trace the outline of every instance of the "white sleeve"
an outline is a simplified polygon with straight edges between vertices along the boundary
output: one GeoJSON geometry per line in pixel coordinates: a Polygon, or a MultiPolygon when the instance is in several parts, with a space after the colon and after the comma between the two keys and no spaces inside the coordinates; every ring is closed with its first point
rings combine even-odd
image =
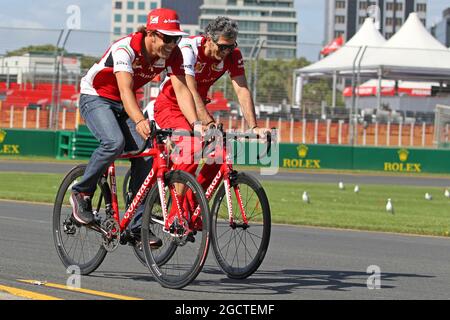
{"type": "Polygon", "coordinates": [[[113,63],[114,61],[113,71],[114,73],[122,71],[128,72],[132,74],[133,74],[132,62],[134,61],[135,56],[133,51],[130,46],[121,45],[113,49],[112,51],[113,63]]]}
{"type": "Polygon", "coordinates": [[[180,48],[183,56],[183,65],[184,71],[186,75],[190,75],[195,77],[195,66],[197,58],[192,49],[190,45],[186,45],[180,48]]]}

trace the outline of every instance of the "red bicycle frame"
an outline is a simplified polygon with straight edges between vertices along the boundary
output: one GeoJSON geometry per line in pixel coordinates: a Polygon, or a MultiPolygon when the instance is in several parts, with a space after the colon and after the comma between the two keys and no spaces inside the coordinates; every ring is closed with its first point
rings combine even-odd
{"type": "MultiPolygon", "coordinates": [[[[125,230],[135,215],[137,209],[150,190],[153,185],[157,182],[161,192],[165,193],[164,178],[165,174],[169,171],[168,166],[167,155],[165,145],[161,143],[157,143],[156,138],[154,138],[153,142],[156,147],[147,149],[138,154],[124,154],[118,157],[120,159],[128,159],[146,157],[153,157],[153,163],[150,171],[133,200],[127,209],[124,216],[121,221],[119,213],[119,207],[117,193],[117,187],[115,171],[115,163],[113,162],[109,167],[105,176],[110,178],[111,192],[112,201],[113,217],[119,224],[121,233],[125,230]]],[[[167,215],[167,208],[163,207],[164,219],[167,215]]]]}
{"type": "MultiPolygon", "coordinates": [[[[221,182],[224,181],[225,193],[227,200],[227,205],[229,217],[229,221],[230,225],[234,225],[233,217],[233,213],[230,175],[234,173],[232,160],[230,154],[228,153],[226,143],[224,143],[222,148],[218,151],[222,153],[222,163],[219,170],[209,186],[206,190],[205,194],[208,201],[211,199],[221,182]]],[[[241,211],[243,222],[246,226],[248,223],[248,221],[240,192],[239,186],[234,186],[233,188],[241,211]]],[[[198,205],[196,209],[192,215],[191,221],[194,226],[197,220],[200,213],[200,209],[198,205]]]]}

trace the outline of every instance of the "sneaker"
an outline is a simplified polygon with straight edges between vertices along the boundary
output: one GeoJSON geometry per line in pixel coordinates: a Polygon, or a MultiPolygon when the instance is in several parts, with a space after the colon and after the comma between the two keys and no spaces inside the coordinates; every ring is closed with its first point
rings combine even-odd
{"type": "MultiPolygon", "coordinates": [[[[149,231],[149,243],[151,248],[153,249],[157,249],[161,247],[163,243],[162,244],[162,240],[155,235],[154,234],[150,229],[149,231]]],[[[138,230],[133,230],[131,233],[132,239],[133,237],[134,241],[139,242],[141,241],[141,233],[140,229],[138,230]]]]}
{"type": "Polygon", "coordinates": [[[91,197],[75,191],[73,191],[69,200],[71,204],[73,209],[72,214],[76,221],[82,224],[91,224],[94,220],[94,216],[92,210],[91,197]]]}

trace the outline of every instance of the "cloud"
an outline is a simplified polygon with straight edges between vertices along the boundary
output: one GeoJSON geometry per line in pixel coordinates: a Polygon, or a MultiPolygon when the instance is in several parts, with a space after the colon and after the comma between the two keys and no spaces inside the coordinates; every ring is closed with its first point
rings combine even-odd
{"type": "Polygon", "coordinates": [[[36,21],[33,21],[19,18],[15,18],[13,17],[0,14],[0,25],[4,27],[19,28],[46,28],[43,24],[36,21]]]}

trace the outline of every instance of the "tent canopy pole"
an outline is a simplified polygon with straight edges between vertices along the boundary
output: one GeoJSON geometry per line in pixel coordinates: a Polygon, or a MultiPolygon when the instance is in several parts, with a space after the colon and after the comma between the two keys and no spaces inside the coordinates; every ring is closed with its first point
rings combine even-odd
{"type": "Polygon", "coordinates": [[[381,110],[381,106],[382,88],[382,70],[381,66],[378,70],[378,75],[377,92],[377,106],[378,110],[381,110]]]}
{"type": "Polygon", "coordinates": [[[333,83],[332,100],[332,108],[334,109],[336,108],[337,92],[336,94],[337,86],[337,71],[334,71],[333,74],[333,83]]]}

